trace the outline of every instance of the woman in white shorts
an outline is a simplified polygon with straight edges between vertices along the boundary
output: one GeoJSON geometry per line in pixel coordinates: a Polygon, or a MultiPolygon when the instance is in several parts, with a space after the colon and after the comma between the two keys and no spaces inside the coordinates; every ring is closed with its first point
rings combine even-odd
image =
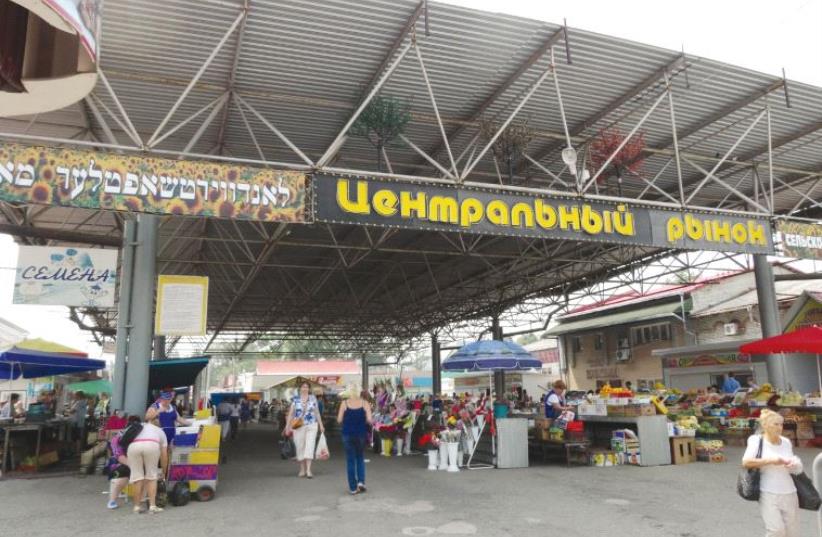
{"type": "Polygon", "coordinates": [[[143,513],[142,502],[144,492],[148,492],[149,512],[154,513],[162,512],[163,508],[156,507],[157,481],[160,476],[159,464],[162,466],[163,475],[165,475],[168,464],[168,445],[166,436],[163,429],[147,421],[140,432],[128,447],[127,456],[130,473],[129,481],[132,485],[133,491],[134,513],[143,513]]]}

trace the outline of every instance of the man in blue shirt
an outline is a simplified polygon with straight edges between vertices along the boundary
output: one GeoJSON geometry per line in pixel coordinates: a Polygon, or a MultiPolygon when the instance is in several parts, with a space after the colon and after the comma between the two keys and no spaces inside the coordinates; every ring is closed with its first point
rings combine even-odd
{"type": "Polygon", "coordinates": [[[739,390],[741,386],[739,382],[735,378],[734,373],[729,372],[726,379],[723,384],[722,389],[723,393],[728,394],[732,394],[739,390]]]}

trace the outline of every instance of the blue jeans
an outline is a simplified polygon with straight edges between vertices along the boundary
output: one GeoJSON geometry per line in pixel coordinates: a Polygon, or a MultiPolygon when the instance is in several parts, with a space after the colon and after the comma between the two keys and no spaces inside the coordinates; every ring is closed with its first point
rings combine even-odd
{"type": "Polygon", "coordinates": [[[351,491],[357,490],[357,484],[365,484],[365,467],[364,452],[366,443],[366,439],[365,435],[343,435],[343,442],[346,458],[348,483],[351,491]]]}

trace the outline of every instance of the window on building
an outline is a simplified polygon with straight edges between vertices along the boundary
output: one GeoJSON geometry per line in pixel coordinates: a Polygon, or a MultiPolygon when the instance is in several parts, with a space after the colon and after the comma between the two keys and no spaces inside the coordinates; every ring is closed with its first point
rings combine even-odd
{"type": "Polygon", "coordinates": [[[597,350],[602,350],[604,347],[604,339],[603,334],[597,334],[595,335],[594,344],[594,349],[597,350]]]}
{"type": "Polygon", "coordinates": [[[582,349],[582,338],[579,336],[574,336],[571,338],[572,350],[575,352],[580,352],[582,349]]]}
{"type": "Polygon", "coordinates": [[[641,345],[657,341],[667,341],[671,339],[670,323],[657,323],[655,324],[644,325],[631,328],[632,338],[631,337],[633,345],[641,345]]]}

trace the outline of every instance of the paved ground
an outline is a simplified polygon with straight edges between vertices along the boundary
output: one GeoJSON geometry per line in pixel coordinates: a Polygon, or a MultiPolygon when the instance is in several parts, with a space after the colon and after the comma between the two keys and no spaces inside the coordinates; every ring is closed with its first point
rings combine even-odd
{"type": "MultiPolygon", "coordinates": [[[[222,468],[217,496],[211,503],[194,503],[182,508],[169,507],[162,515],[135,515],[125,508],[109,513],[105,508],[106,481],[100,476],[0,481],[0,534],[17,536],[111,536],[114,531],[148,535],[161,530],[164,535],[217,536],[288,535],[292,537],[327,535],[337,537],[413,535],[545,536],[584,537],[627,534],[637,537],[757,536],[764,533],[756,504],[742,501],[734,493],[737,464],[695,464],[654,468],[619,467],[597,468],[542,465],[527,469],[466,471],[455,474],[426,471],[423,456],[384,459],[373,455],[367,467],[369,493],[351,498],[346,492],[344,461],[338,447],[332,460],[318,464],[314,480],[297,479],[295,465],[279,459],[272,430],[261,426],[241,432],[241,437],[227,449],[229,460],[222,468]]],[[[803,537],[817,535],[814,514],[802,512],[803,537]]],[[[809,469],[815,452],[803,451],[801,455],[809,469]]],[[[741,457],[740,449],[729,452],[733,462],[741,457]]]]}

